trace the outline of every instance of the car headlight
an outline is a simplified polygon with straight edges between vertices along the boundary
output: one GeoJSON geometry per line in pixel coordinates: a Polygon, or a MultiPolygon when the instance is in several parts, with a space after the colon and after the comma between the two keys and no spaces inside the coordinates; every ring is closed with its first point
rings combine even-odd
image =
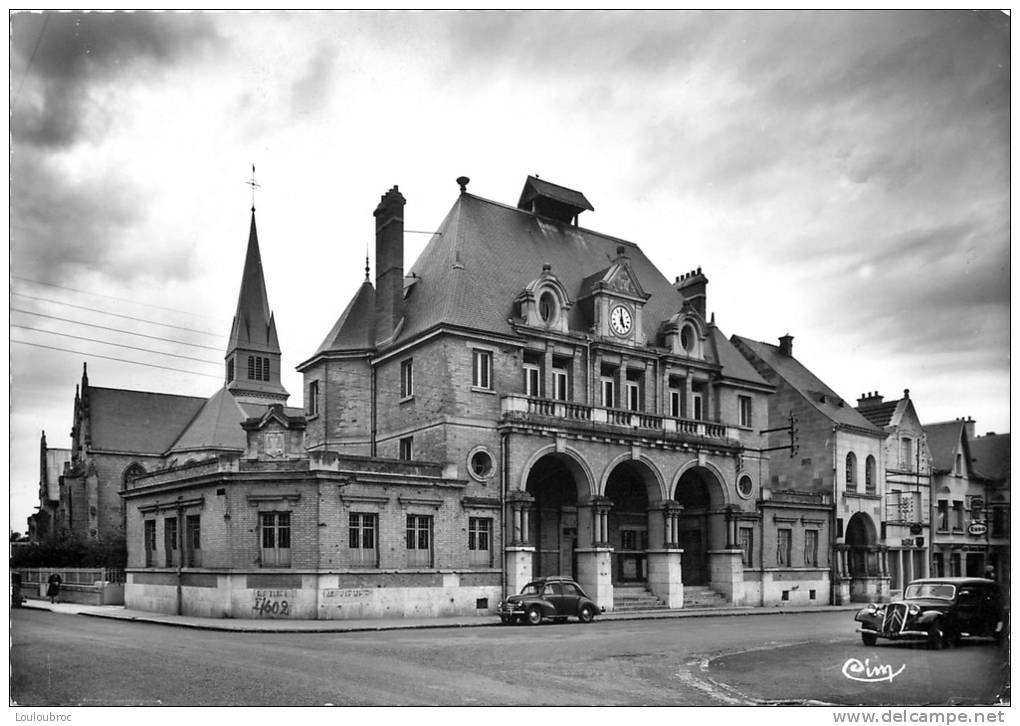
{"type": "Polygon", "coordinates": [[[920,612],[920,608],[916,605],[912,604],[908,606],[908,614],[912,616],[917,616],[920,612]]]}

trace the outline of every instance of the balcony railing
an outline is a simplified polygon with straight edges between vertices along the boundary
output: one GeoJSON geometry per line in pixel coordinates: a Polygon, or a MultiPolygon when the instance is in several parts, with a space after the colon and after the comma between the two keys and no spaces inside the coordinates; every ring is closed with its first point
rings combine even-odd
{"type": "Polygon", "coordinates": [[[683,434],[706,438],[739,440],[742,433],[745,437],[752,432],[719,423],[654,415],[643,412],[611,408],[593,407],[571,402],[537,398],[520,395],[507,395],[502,398],[501,411],[504,418],[517,418],[542,417],[593,424],[598,424],[631,429],[645,429],[670,434],[683,434]]]}

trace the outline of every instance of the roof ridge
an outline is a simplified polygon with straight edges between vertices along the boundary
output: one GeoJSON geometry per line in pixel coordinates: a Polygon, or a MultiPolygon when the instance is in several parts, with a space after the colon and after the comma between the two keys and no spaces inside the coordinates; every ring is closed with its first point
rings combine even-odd
{"type": "Polygon", "coordinates": [[[90,384],[88,387],[90,394],[99,391],[110,391],[128,393],[134,393],[167,397],[194,399],[197,400],[207,400],[208,397],[169,393],[165,393],[156,391],[147,391],[135,389],[118,388],[108,387],[94,386],[90,384]]]}

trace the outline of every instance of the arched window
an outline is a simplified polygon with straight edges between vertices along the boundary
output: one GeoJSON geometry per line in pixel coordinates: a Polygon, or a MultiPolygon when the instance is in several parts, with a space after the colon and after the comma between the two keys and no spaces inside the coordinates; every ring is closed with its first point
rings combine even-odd
{"type": "Polygon", "coordinates": [[[866,460],[865,481],[866,492],[870,493],[874,493],[876,486],[876,463],[873,456],[869,455],[866,460]]]}
{"type": "Polygon", "coordinates": [[[127,489],[133,486],[133,480],[139,476],[144,475],[146,472],[145,468],[140,464],[136,462],[132,462],[124,471],[122,475],[122,488],[127,489]]]}
{"type": "Polygon", "coordinates": [[[846,488],[849,490],[856,490],[857,486],[856,471],[856,455],[851,451],[846,458],[846,488]]]}

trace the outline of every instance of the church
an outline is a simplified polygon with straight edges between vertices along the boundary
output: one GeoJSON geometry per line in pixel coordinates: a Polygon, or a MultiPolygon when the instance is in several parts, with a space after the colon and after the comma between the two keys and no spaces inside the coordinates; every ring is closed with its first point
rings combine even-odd
{"type": "MultiPolygon", "coordinates": [[[[828,541],[833,502],[809,492],[770,487],[770,452],[789,457],[791,444],[770,447],[769,399],[776,389],[719,329],[707,305],[707,278],[700,268],[667,278],[635,244],[582,227],[578,218],[595,210],[583,193],[530,176],[515,206],[475,196],[462,176],[455,201],[417,260],[408,266],[404,259],[403,196],[396,185],[383,194],[374,212],[376,275],[360,286],[321,342],[301,364],[304,408],[293,408],[280,381],[281,353],[260,256],[254,210],[236,311],[225,356],[223,387],[207,400],[156,395],[153,405],[132,415],[160,422],[159,439],[118,450],[118,482],[129,555],[125,596],[128,608],[213,617],[361,618],[493,613],[500,598],[542,575],[572,575],[605,611],[633,607],[679,608],[712,604],[823,604],[830,599],[828,541]]],[[[151,429],[141,420],[110,434],[129,438],[151,429]]],[[[88,410],[75,412],[82,446],[88,438],[88,410]]],[[[83,377],[82,406],[97,394],[83,377]]]]}

